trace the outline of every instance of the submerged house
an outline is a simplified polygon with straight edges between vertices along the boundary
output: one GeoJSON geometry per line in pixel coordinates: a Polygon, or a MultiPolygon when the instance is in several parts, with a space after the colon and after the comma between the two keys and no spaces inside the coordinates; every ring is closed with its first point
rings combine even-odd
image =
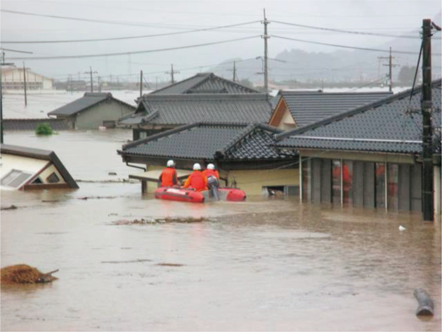
{"type": "Polygon", "coordinates": [[[114,128],[119,118],[134,113],[135,107],[113,97],[111,93],[85,93],[83,97],[76,100],[48,113],[48,116],[54,116],[58,119],[63,119],[68,121],[73,129],[81,129],[86,130],[97,129],[102,126],[109,128],[114,128]]]}
{"type": "MultiPolygon", "coordinates": [[[[292,151],[282,154],[275,148],[275,134],[281,133],[281,131],[263,124],[244,124],[230,122],[226,123],[197,123],[186,125],[164,132],[124,145],[121,151],[118,151],[124,162],[145,165],[147,172],[164,168],[168,159],[173,159],[176,163],[178,169],[191,170],[194,163],[199,162],[203,167],[208,163],[214,163],[219,171],[223,185],[242,188],[248,195],[259,195],[264,190],[269,189],[282,191],[287,194],[298,194],[299,185],[298,162],[297,154],[292,151]]],[[[142,187],[146,188],[145,182],[150,177],[147,173],[145,181],[141,175],[132,176],[144,182],[142,187]]],[[[150,192],[157,188],[156,184],[147,188],[150,192]]]]}
{"type": "MultiPolygon", "coordinates": [[[[421,211],[422,195],[422,123],[421,106],[422,88],[418,87],[413,91],[409,90],[358,108],[303,127],[275,135],[281,152],[299,152],[301,166],[299,176],[302,201],[308,201],[369,207],[386,209],[390,211],[421,211]]],[[[433,99],[434,153],[434,177],[435,211],[440,212],[440,195],[441,145],[441,80],[433,81],[432,90],[433,99]]]]}
{"type": "Polygon", "coordinates": [[[212,123],[216,122],[243,125],[254,123],[267,123],[271,113],[272,107],[266,94],[254,93],[242,94],[203,93],[205,94],[179,94],[175,95],[165,94],[156,94],[144,95],[139,104],[134,114],[120,119],[120,124],[133,128],[133,140],[145,138],[151,135],[181,126],[199,122],[200,123],[212,123]]]}
{"type": "Polygon", "coordinates": [[[284,130],[289,130],[307,125],[318,121],[374,102],[392,95],[390,92],[371,92],[367,93],[363,92],[327,93],[320,91],[287,91],[281,90],[273,101],[275,105],[269,121],[269,125],[284,130]]]}
{"type": "Polygon", "coordinates": [[[79,188],[76,182],[53,151],[2,144],[0,146],[1,151],[0,178],[0,188],[5,189],[29,190],[36,189],[75,189],[79,188]]]}

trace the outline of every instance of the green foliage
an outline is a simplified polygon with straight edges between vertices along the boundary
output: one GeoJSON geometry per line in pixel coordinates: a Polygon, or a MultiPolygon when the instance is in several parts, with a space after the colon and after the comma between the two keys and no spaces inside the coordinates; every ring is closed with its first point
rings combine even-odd
{"type": "Polygon", "coordinates": [[[38,124],[38,125],[35,132],[37,136],[38,135],[44,135],[46,136],[55,134],[52,128],[49,123],[40,123],[42,124],[38,124]]]}

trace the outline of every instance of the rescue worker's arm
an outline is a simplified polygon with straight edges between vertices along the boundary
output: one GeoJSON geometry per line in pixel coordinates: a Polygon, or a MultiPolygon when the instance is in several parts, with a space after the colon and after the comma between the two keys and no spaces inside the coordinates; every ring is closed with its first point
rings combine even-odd
{"type": "Polygon", "coordinates": [[[158,183],[160,187],[162,184],[162,179],[163,173],[161,173],[159,177],[158,183]]]}
{"type": "Polygon", "coordinates": [[[190,185],[190,177],[191,179],[190,175],[185,182],[183,186],[183,188],[188,188],[190,185]]]}
{"type": "Polygon", "coordinates": [[[208,188],[208,181],[206,176],[203,176],[204,181],[205,185],[205,190],[209,189],[208,188]]]}

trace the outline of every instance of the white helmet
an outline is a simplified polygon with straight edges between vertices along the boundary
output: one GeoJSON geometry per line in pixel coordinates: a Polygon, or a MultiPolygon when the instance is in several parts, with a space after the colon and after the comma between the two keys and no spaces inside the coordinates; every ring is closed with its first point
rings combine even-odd
{"type": "Polygon", "coordinates": [[[167,167],[174,167],[175,165],[175,164],[173,160],[169,160],[167,163],[167,167]]]}
{"type": "Polygon", "coordinates": [[[207,169],[212,170],[216,169],[215,168],[214,164],[208,164],[207,167],[207,169]]]}
{"type": "Polygon", "coordinates": [[[193,167],[193,170],[201,170],[201,167],[199,163],[195,163],[193,167]]]}

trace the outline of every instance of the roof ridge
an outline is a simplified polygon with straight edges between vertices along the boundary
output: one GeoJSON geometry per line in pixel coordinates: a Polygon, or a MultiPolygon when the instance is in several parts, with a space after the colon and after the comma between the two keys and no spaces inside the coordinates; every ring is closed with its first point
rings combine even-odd
{"type": "MultiPolygon", "coordinates": [[[[178,85],[179,84],[181,84],[195,78],[200,76],[202,77],[210,75],[212,73],[197,73],[197,74],[180,81],[166,86],[157,90],[154,91],[149,94],[146,94],[146,96],[150,95],[154,95],[158,92],[178,85]]],[[[191,88],[184,90],[186,91],[190,89],[191,88]]],[[[207,78],[203,78],[204,81],[207,78]]],[[[144,97],[145,95],[141,96],[144,97]]],[[[195,86],[194,84],[193,86],[195,86]]]]}
{"type": "Polygon", "coordinates": [[[259,125],[256,123],[252,123],[245,127],[243,131],[242,131],[237,135],[222,149],[215,152],[215,156],[219,158],[220,157],[224,157],[227,151],[231,149],[235,145],[243,139],[259,125]]]}
{"type": "Polygon", "coordinates": [[[267,95],[263,93],[238,94],[231,94],[209,93],[203,94],[170,94],[146,95],[146,98],[143,98],[143,102],[148,102],[152,100],[162,100],[160,99],[169,100],[179,100],[212,99],[243,99],[248,100],[253,99],[262,100],[267,99],[267,95]]]}
{"type": "Polygon", "coordinates": [[[130,148],[159,139],[160,138],[168,136],[172,134],[178,133],[180,132],[200,125],[200,123],[194,123],[190,124],[181,126],[150,136],[146,138],[142,139],[123,145],[122,148],[123,151],[129,148],[130,148]]]}
{"type": "MultiPolygon", "coordinates": [[[[408,89],[399,93],[393,95],[362,106],[318,121],[305,126],[284,132],[276,135],[275,138],[278,141],[293,135],[301,134],[313,129],[327,125],[333,122],[337,122],[350,116],[353,116],[381,106],[388,103],[410,97],[410,93],[413,92],[412,96],[414,96],[422,91],[422,84],[414,89],[408,89]]],[[[432,82],[431,86],[433,88],[441,85],[441,78],[432,82]]]]}

